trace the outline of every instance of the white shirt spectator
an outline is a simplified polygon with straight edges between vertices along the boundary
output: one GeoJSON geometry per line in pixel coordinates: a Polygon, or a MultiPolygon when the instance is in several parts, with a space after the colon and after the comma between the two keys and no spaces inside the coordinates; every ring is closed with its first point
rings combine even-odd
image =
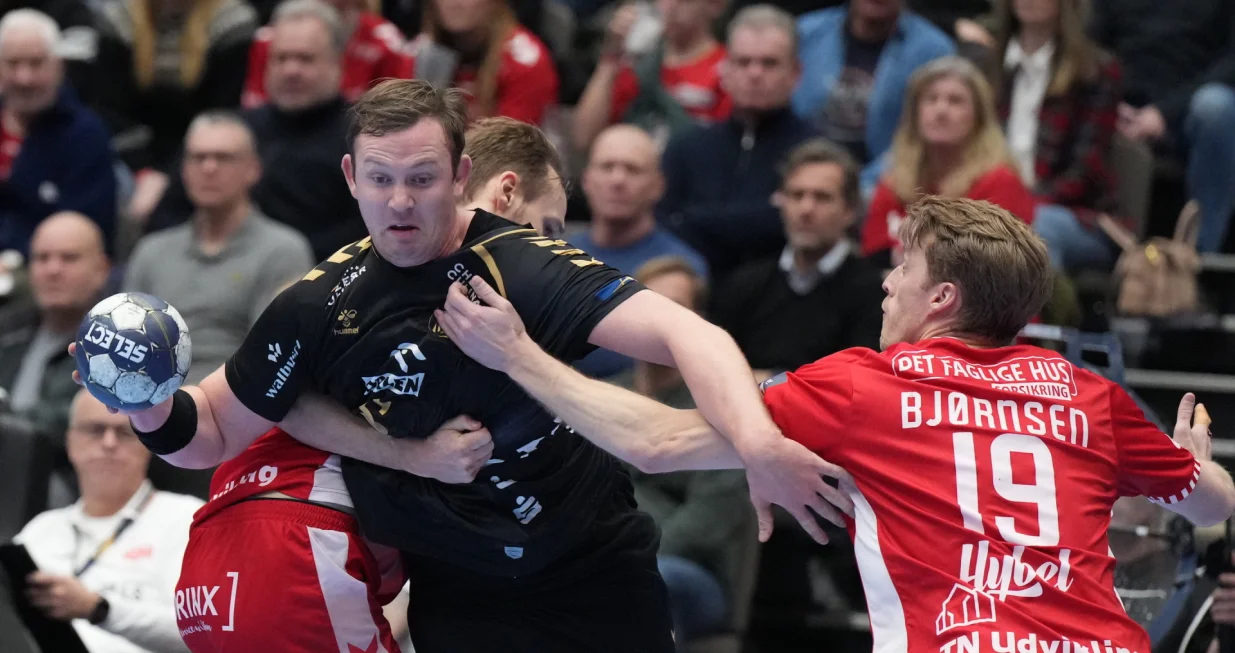
{"type": "Polygon", "coordinates": [[[1005,70],[1017,68],[1014,77],[1007,128],[1007,136],[1012,153],[1017,162],[1026,185],[1032,188],[1036,183],[1034,161],[1039,123],[1039,114],[1051,77],[1051,64],[1055,48],[1053,41],[1044,45],[1031,55],[1025,53],[1016,39],[1011,39],[1007,47],[1004,64],[1005,70]]]}
{"type": "Polygon", "coordinates": [[[80,618],[71,622],[90,653],[166,653],[186,651],[175,620],[174,595],[193,515],[204,502],[194,497],[155,490],[147,480],[138,491],[118,513],[109,517],[91,517],[84,514],[80,501],[70,506],[45,512],[32,519],[13,540],[25,545],[38,569],[51,574],[71,576],[85,565],[115,533],[125,520],[133,521],[112,544],[104,549],[79,579],[82,584],[109,601],[108,617],[97,627],[80,618]]]}

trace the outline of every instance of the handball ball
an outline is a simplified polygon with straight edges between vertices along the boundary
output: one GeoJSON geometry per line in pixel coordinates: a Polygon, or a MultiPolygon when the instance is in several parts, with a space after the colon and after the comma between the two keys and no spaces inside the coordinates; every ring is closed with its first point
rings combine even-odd
{"type": "Polygon", "coordinates": [[[178,312],[166,302],[145,293],[120,293],[102,300],[90,310],[80,326],[76,341],[76,366],[85,386],[93,396],[109,407],[125,411],[139,411],[164,402],[182,385],[191,362],[191,342],[187,326],[178,312]]]}

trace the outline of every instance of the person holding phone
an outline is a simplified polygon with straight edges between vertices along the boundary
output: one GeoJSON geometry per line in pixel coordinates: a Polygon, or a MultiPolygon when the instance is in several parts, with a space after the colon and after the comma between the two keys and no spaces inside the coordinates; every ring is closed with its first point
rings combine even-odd
{"type": "Polygon", "coordinates": [[[67,454],[75,472],[82,498],[71,506],[42,513],[29,522],[13,540],[25,546],[39,570],[25,578],[27,601],[50,618],[71,623],[90,653],[167,653],[185,651],[175,617],[177,609],[186,610],[185,600],[174,593],[193,515],[202,504],[198,498],[155,490],[146,475],[151,455],[138,439],[125,416],[112,413],[83,388],[73,399],[66,442],[67,454]]]}

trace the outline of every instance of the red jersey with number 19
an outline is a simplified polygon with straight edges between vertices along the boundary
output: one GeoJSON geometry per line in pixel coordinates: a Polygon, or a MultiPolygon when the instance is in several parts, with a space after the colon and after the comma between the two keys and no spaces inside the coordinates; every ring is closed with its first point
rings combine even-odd
{"type": "Polygon", "coordinates": [[[1116,384],[1073,365],[1054,352],[1029,346],[977,350],[951,338],[896,345],[883,353],[862,349],[846,350],[763,383],[765,402],[784,434],[846,469],[854,480],[841,485],[856,504],[850,529],[869,607],[875,653],[1150,653],[1149,637],[1123,610],[1114,590],[1107,535],[1112,505],[1120,496],[1145,495],[1159,503],[1177,503],[1195,487],[1200,469],[1194,457],[1145,419],[1140,407],[1116,384]]]}

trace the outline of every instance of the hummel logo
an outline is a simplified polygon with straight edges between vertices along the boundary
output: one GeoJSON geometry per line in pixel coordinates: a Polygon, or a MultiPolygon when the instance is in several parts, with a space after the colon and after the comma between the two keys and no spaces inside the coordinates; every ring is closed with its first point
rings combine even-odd
{"type": "Polygon", "coordinates": [[[271,362],[277,363],[281,355],[281,349],[280,344],[277,343],[273,344],[268,344],[268,351],[270,352],[267,357],[271,362]]]}

